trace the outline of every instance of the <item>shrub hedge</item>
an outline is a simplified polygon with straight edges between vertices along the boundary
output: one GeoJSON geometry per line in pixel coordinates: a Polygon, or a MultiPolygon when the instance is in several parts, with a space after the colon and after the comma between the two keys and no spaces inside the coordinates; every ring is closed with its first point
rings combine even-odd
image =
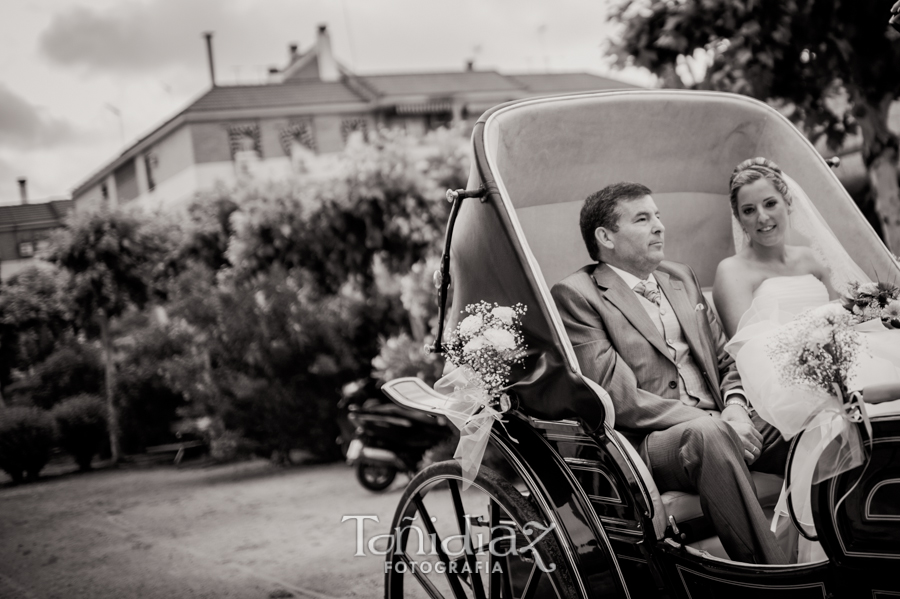
{"type": "Polygon", "coordinates": [[[102,399],[96,395],[83,394],[67,399],[56,405],[51,412],[58,429],[60,446],[72,456],[82,471],[90,470],[93,457],[102,451],[107,442],[107,409],[102,399]]]}
{"type": "Polygon", "coordinates": [[[50,414],[38,408],[30,407],[9,407],[0,409],[0,468],[9,474],[15,482],[36,479],[49,459],[56,440],[56,425],[50,414]]]}

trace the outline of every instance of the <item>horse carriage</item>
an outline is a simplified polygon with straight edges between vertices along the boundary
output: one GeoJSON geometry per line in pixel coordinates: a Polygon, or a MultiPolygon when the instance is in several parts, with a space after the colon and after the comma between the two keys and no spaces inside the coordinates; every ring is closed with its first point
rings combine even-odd
{"type": "MultiPolygon", "coordinates": [[[[702,286],[711,286],[718,261],[734,253],[727,180],[736,163],[760,155],[774,160],[804,188],[849,254],[873,279],[900,281],[900,265],[878,238],[825,161],[787,119],[767,105],[742,96],[703,92],[643,90],[593,93],[519,101],[495,107],[480,118],[473,131],[474,163],[466,191],[447,194],[453,201],[439,286],[440,332],[458,323],[462,307],[479,302],[528,306],[521,323],[529,353],[507,389],[514,404],[492,428],[489,441],[500,463],[484,466],[467,489],[456,461],[436,463],[417,474],[402,495],[391,528],[396,533],[385,561],[385,597],[473,597],[477,599],[640,597],[900,597],[900,579],[893,568],[900,566],[900,413],[889,401],[869,409],[872,435],[865,434],[866,464],[813,486],[811,497],[815,529],[801,532],[820,541],[828,559],[812,563],[760,565],[730,561],[701,510],[698,496],[679,492],[660,493],[635,448],[615,428],[615,398],[583,375],[549,291],[552,285],[590,261],[578,230],[578,213],[586,195],[622,179],[641,182],[651,189],[666,227],[666,258],[691,265],[702,286]]],[[[413,377],[388,382],[383,389],[397,404],[440,415],[447,398],[413,377]]],[[[780,476],[753,474],[760,501],[769,515],[783,486],[780,476]]],[[[900,389],[882,392],[878,399],[900,399],[900,389]]]]}

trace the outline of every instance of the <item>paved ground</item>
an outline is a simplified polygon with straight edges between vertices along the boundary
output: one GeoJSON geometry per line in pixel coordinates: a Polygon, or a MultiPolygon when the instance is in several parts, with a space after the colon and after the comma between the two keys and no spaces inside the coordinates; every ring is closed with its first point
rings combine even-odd
{"type": "Polygon", "coordinates": [[[104,470],[91,473],[49,476],[36,483],[13,486],[0,477],[0,599],[41,598],[248,598],[307,597],[323,599],[349,597],[376,598],[382,595],[383,557],[355,557],[355,522],[340,523],[344,514],[377,514],[381,523],[366,522],[365,536],[385,533],[407,479],[401,475],[388,492],[374,495],[358,485],[350,468],[341,464],[280,469],[260,460],[227,466],[104,470]]]}

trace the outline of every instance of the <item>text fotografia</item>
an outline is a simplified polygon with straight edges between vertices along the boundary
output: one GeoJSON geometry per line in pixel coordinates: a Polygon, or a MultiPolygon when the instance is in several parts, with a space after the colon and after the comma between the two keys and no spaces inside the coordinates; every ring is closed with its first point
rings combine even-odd
{"type": "MultiPolygon", "coordinates": [[[[539,542],[556,528],[554,522],[547,526],[531,520],[519,530],[514,526],[502,524],[489,528],[489,535],[484,532],[473,532],[473,521],[478,528],[486,528],[481,517],[468,515],[464,516],[465,525],[463,533],[439,539],[436,533],[429,533],[414,522],[416,518],[408,517],[403,519],[409,523],[397,527],[391,532],[365,538],[364,521],[369,520],[379,523],[377,515],[344,515],[341,522],[356,520],[356,550],[353,557],[362,557],[368,555],[386,555],[393,550],[399,539],[405,541],[404,556],[421,558],[435,556],[443,560],[433,564],[428,561],[385,563],[385,573],[392,568],[401,573],[418,570],[424,573],[469,573],[488,572],[487,564],[475,561],[464,561],[457,559],[469,555],[490,555],[496,557],[522,557],[533,561],[542,572],[553,572],[557,568],[554,563],[545,563],[536,548],[539,542]]],[[[437,521],[437,517],[431,517],[432,524],[437,521]]]]}

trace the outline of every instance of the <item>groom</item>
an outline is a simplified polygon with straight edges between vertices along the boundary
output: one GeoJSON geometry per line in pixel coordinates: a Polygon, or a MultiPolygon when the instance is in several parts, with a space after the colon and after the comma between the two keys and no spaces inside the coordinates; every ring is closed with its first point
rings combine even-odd
{"type": "Polygon", "coordinates": [[[580,226],[589,254],[598,263],[584,267],[552,287],[552,293],[584,374],[608,390],[615,406],[616,427],[631,440],[650,469],[660,492],[673,490],[699,493],[703,512],[711,519],[725,549],[734,561],[776,564],[788,562],[770,531],[747,467],[783,475],[787,445],[775,429],[750,413],[733,359],[723,350],[726,340],[713,312],[708,307],[692,269],[682,264],[664,261],[664,228],[649,188],[635,183],[615,183],[589,196],[581,209],[580,226]]]}

